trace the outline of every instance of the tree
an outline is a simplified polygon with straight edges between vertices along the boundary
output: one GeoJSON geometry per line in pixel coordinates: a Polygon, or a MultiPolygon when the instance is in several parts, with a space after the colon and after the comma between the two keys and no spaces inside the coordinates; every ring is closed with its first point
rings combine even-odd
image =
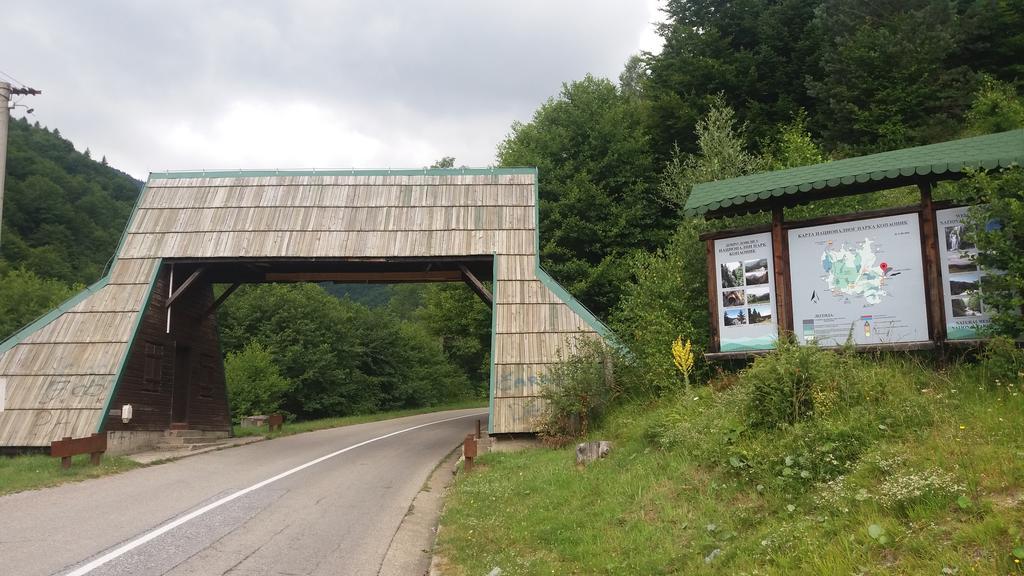
{"type": "Polygon", "coordinates": [[[222,307],[218,316],[224,351],[238,354],[254,342],[271,354],[281,376],[292,383],[280,407],[302,419],[345,415],[420,406],[463,398],[473,395],[469,380],[444,356],[437,338],[424,337],[424,330],[407,326],[385,307],[371,309],[347,299],[339,300],[315,284],[271,285],[243,287],[222,307]]]}
{"type": "Polygon", "coordinates": [[[698,152],[694,154],[684,153],[676,146],[663,174],[659,190],[665,201],[681,211],[694,185],[705,182],[734,177],[759,171],[765,168],[768,164],[762,156],[747,151],[744,125],[737,126],[733,109],[726,104],[723,95],[714,96],[708,114],[697,123],[696,129],[698,152]]]}
{"type": "Polygon", "coordinates": [[[94,161],[75,150],[73,144],[27,122],[10,122],[6,187],[4,198],[2,257],[10,263],[44,276],[57,278],[65,282],[92,282],[99,278],[116,247],[141,185],[129,176],[94,161]]]}
{"type": "Polygon", "coordinates": [[[644,125],[645,105],[641,100],[626,96],[610,81],[587,76],[582,80],[564,85],[559,97],[550,99],[537,110],[529,123],[514,123],[511,134],[499,145],[498,159],[501,166],[537,166],[539,170],[541,255],[544,267],[571,292],[599,315],[611,310],[618,298],[618,287],[628,274],[624,256],[635,249],[653,249],[667,241],[672,225],[672,211],[657,201],[654,185],[656,170],[644,125]]]}
{"type": "Polygon", "coordinates": [[[822,42],[817,72],[809,75],[808,90],[815,100],[812,117],[813,126],[823,137],[827,147],[858,154],[917,145],[945,140],[956,134],[975,85],[976,75],[968,66],[953,64],[958,50],[959,20],[954,3],[944,0],[824,0],[815,23],[815,34],[822,42]]]}
{"type": "Polygon", "coordinates": [[[981,135],[1006,131],[1024,127],[1024,101],[1009,84],[996,80],[990,76],[984,76],[967,115],[967,127],[964,135],[981,135]]]}
{"type": "Polygon", "coordinates": [[[0,266],[0,342],[4,339],[69,298],[77,291],[81,289],[82,285],[72,286],[56,280],[43,278],[30,271],[23,269],[15,269],[6,271],[0,266]]]}
{"type": "Polygon", "coordinates": [[[697,123],[713,105],[713,95],[722,94],[727,104],[736,111],[739,123],[749,125],[749,143],[772,136],[775,126],[789,120],[800,109],[812,109],[813,101],[804,88],[804,78],[817,72],[820,37],[811,33],[814,14],[822,0],[748,0],[741,2],[727,2],[720,0],[669,0],[665,9],[669,19],[658,31],[665,41],[661,53],[648,57],[649,79],[645,86],[645,94],[651,101],[650,129],[654,139],[654,148],[661,161],[669,161],[675,145],[684,153],[696,153],[697,147],[693,136],[697,123]]]}
{"type": "Polygon", "coordinates": [[[465,374],[481,397],[486,389],[489,378],[489,366],[491,335],[491,309],[473,292],[466,285],[454,284],[434,284],[426,287],[422,294],[423,307],[415,312],[415,318],[440,343],[441,349],[448,360],[465,374]]]}
{"type": "Polygon", "coordinates": [[[291,383],[281,375],[272,355],[263,344],[254,341],[249,343],[241,351],[228,353],[225,362],[225,369],[227,388],[230,401],[232,418],[237,422],[243,417],[260,414],[265,415],[279,411],[286,396],[291,387],[291,383]]]}
{"type": "Polygon", "coordinates": [[[635,54],[628,59],[623,71],[619,76],[619,88],[622,95],[629,98],[642,98],[644,85],[648,79],[648,73],[645,62],[642,56],[635,54]]]}
{"type": "Polygon", "coordinates": [[[430,168],[435,169],[449,169],[454,167],[455,162],[455,158],[451,156],[445,156],[430,166],[430,168]]]}

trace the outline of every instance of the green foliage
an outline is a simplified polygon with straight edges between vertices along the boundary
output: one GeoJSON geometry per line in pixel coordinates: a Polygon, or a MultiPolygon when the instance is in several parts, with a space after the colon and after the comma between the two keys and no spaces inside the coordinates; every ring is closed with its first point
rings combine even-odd
{"type": "MultiPolygon", "coordinates": [[[[372,309],[389,305],[395,294],[395,290],[403,285],[371,284],[339,284],[326,282],[319,284],[326,292],[340,299],[348,298],[355,302],[366,306],[372,309]]],[[[421,288],[417,285],[405,285],[414,287],[421,288]]]]}
{"type": "Polygon", "coordinates": [[[549,100],[538,109],[529,123],[514,123],[510,134],[497,150],[500,166],[537,166],[539,171],[541,259],[546,269],[573,294],[598,315],[604,315],[618,300],[618,287],[627,277],[626,255],[636,249],[654,249],[666,241],[672,228],[670,209],[657,201],[654,178],[657,170],[644,126],[645,106],[640,99],[622,92],[610,81],[589,76],[582,80],[564,85],[558,97],[549,100]]]}
{"type": "Polygon", "coordinates": [[[807,87],[817,101],[815,124],[830,147],[846,149],[857,153],[885,150],[940,141],[956,134],[974,88],[974,75],[969,67],[952,65],[957,51],[960,25],[955,4],[942,0],[915,0],[908,2],[879,2],[872,0],[824,0],[815,25],[823,41],[820,55],[821,73],[812,75],[807,87]]]}
{"type": "Polygon", "coordinates": [[[554,444],[561,444],[579,436],[587,435],[592,426],[596,426],[619,391],[612,372],[614,361],[612,352],[605,344],[587,339],[580,339],[575,344],[576,350],[567,358],[549,368],[542,381],[541,397],[546,401],[543,417],[539,423],[539,435],[554,444]]]}
{"type": "Polygon", "coordinates": [[[987,377],[987,383],[996,386],[1004,385],[1012,387],[1016,385],[1024,387],[1024,350],[1020,349],[1015,341],[1005,336],[998,336],[990,339],[986,342],[981,355],[980,367],[987,377]]]}
{"type": "Polygon", "coordinates": [[[422,406],[460,399],[472,395],[468,378],[449,362],[442,352],[439,341],[422,327],[403,322],[383,308],[372,310],[349,300],[337,300],[312,283],[299,285],[265,285],[243,288],[228,300],[219,315],[223,348],[228,353],[238,353],[254,341],[271,353],[279,372],[293,386],[280,407],[301,419],[318,418],[422,406]]]}
{"type": "Polygon", "coordinates": [[[693,248],[700,245],[699,234],[707,229],[707,224],[700,220],[687,220],[679,228],[666,248],[653,253],[635,253],[630,261],[635,281],[624,286],[622,299],[612,318],[612,328],[626,343],[632,356],[623,370],[623,391],[631,395],[648,395],[675,389],[680,384],[672,358],[672,343],[678,336],[691,341],[695,351],[696,361],[693,381],[699,381],[707,375],[708,366],[704,363],[702,352],[709,349],[708,317],[705,252],[693,248]]]}
{"type": "Polygon", "coordinates": [[[669,20],[659,28],[666,44],[659,54],[647,56],[643,94],[651,108],[649,128],[658,159],[669,162],[674,144],[690,154],[698,149],[692,136],[699,119],[708,112],[711,96],[721,93],[747,128],[751,143],[770,140],[779,125],[791,120],[801,110],[806,110],[812,133],[823,141],[826,151],[849,155],[945,140],[957,136],[980,73],[1009,84],[1024,78],[1024,6],[1017,0],[995,0],[883,2],[872,0],[803,0],[738,2],[670,0],[665,10],[669,20]]]}
{"type": "Polygon", "coordinates": [[[58,132],[32,126],[24,118],[10,123],[3,219],[2,257],[14,266],[22,267],[43,277],[58,279],[65,282],[91,282],[97,280],[114,252],[141,184],[129,176],[92,160],[76,151],[72,143],[60,137],[58,132]]]}
{"type": "Polygon", "coordinates": [[[818,67],[820,37],[810,32],[818,0],[723,2],[712,0],[689,1],[669,0],[666,7],[668,22],[659,29],[665,43],[661,53],[649,57],[650,76],[645,92],[651,103],[650,129],[659,158],[667,162],[675,144],[684,152],[695,153],[698,147],[692,137],[696,126],[712,104],[710,96],[723,94],[727,104],[737,112],[739,122],[749,127],[750,143],[774,134],[776,125],[788,121],[800,109],[813,110],[813,100],[804,88],[805,78],[814,75],[818,67]]]}
{"type": "Polygon", "coordinates": [[[58,280],[43,278],[30,271],[21,268],[5,271],[0,265],[0,340],[2,340],[62,303],[84,287],[80,285],[71,286],[58,280]]]}
{"type": "MultiPolygon", "coordinates": [[[[465,285],[455,284],[434,284],[426,287],[422,294],[423,305],[416,312],[414,317],[431,335],[439,341],[444,354],[451,363],[462,371],[474,385],[475,396],[485,397],[489,381],[491,320],[491,310],[478,296],[465,285]]],[[[393,300],[393,307],[398,305],[393,300]]]]}
{"type": "Polygon", "coordinates": [[[281,376],[270,352],[261,343],[253,341],[239,351],[228,353],[225,362],[225,373],[233,420],[238,421],[243,417],[260,414],[265,415],[279,411],[282,403],[291,386],[290,382],[281,376]]]}
{"type": "Polygon", "coordinates": [[[700,183],[739,176],[760,171],[766,167],[765,158],[747,151],[744,135],[745,126],[737,126],[733,109],[725,103],[723,96],[719,94],[712,98],[709,111],[695,126],[699,151],[695,154],[682,153],[678,146],[674,146],[671,158],[667,164],[658,190],[666,201],[680,210],[684,206],[693,186],[700,183]]]}
{"type": "Polygon", "coordinates": [[[999,81],[987,75],[982,78],[981,86],[976,93],[967,116],[967,127],[965,135],[981,135],[1002,132],[1020,128],[1024,128],[1024,99],[1019,96],[1011,85],[999,81]]]}
{"type": "Polygon", "coordinates": [[[1000,272],[985,275],[981,280],[984,305],[992,318],[994,330],[998,333],[1014,338],[1024,337],[1024,276],[1024,253],[1020,249],[1024,244],[1024,168],[1016,167],[996,174],[977,173],[950,186],[954,198],[970,204],[980,203],[969,215],[969,234],[979,249],[978,263],[984,269],[1000,272]]]}
{"type": "Polygon", "coordinates": [[[756,358],[752,365],[740,373],[740,382],[750,386],[751,390],[748,406],[748,423],[753,428],[774,428],[795,423],[810,416],[814,409],[814,396],[816,389],[833,385],[833,379],[843,378],[848,371],[842,366],[843,358],[833,353],[824,351],[814,346],[802,346],[788,338],[780,338],[775,352],[756,358]]]}
{"type": "Polygon", "coordinates": [[[823,163],[827,159],[818,144],[814,142],[806,126],[807,120],[806,113],[801,109],[789,123],[782,125],[775,136],[763,147],[766,149],[764,162],[769,170],[780,170],[793,167],[823,163]]]}

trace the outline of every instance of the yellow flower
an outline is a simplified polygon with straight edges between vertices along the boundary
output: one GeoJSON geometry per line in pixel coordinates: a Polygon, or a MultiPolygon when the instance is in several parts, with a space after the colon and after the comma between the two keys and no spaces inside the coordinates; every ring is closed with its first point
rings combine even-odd
{"type": "Polygon", "coordinates": [[[961,425],[959,426],[960,430],[965,430],[966,428],[966,426],[965,425],[961,425]]]}
{"type": "Polygon", "coordinates": [[[672,344],[672,351],[674,364],[683,376],[685,384],[689,386],[689,377],[692,372],[694,364],[694,356],[691,341],[687,340],[683,345],[680,335],[672,344]]]}

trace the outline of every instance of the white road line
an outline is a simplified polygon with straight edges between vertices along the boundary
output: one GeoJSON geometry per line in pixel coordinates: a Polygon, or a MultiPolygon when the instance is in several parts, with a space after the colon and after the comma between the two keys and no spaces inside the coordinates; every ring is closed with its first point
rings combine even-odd
{"type": "Polygon", "coordinates": [[[411,431],[433,425],[466,418],[479,417],[488,413],[480,413],[444,419],[415,426],[370,439],[315,459],[241,490],[205,506],[149,532],[73,571],[66,574],[66,576],[83,576],[113,560],[194,519],[204,514],[236,499],[295,473],[347,452],[371,443],[411,431]]]}

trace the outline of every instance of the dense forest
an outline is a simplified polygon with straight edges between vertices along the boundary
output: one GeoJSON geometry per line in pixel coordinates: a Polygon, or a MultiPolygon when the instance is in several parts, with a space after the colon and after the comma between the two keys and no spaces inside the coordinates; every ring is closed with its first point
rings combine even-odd
{"type": "MultiPolygon", "coordinates": [[[[681,207],[695,183],[1024,126],[1024,2],[1018,0],[938,1],[800,0],[731,2],[668,0],[659,33],[666,40],[662,52],[631,57],[617,80],[588,76],[568,82],[525,122],[515,122],[495,153],[499,166],[537,166],[540,174],[542,263],[554,277],[614,329],[633,354],[643,387],[658,389],[673,384],[676,372],[666,351],[681,334],[701,352],[708,340],[704,255],[695,238],[711,226],[730,227],[759,222],[757,215],[708,223],[683,217],[681,207]]],[[[489,311],[461,286],[404,287],[265,286],[249,288],[233,298],[222,316],[230,373],[265,374],[273,404],[305,417],[415,405],[437,395],[482,394],[487,376],[489,311]],[[282,327],[310,306],[326,306],[322,319],[313,314],[305,335],[282,327]],[[439,392],[427,373],[444,375],[455,388],[439,392]],[[349,327],[343,334],[329,327],[339,323],[349,327]]],[[[20,120],[12,124],[0,284],[0,333],[7,334],[73,291],[71,284],[96,280],[113,251],[140,183],[76,150],[58,134],[20,120]]],[[[1021,194],[1008,175],[943,187],[938,194],[992,202],[1014,214],[1021,194]]],[[[898,190],[787,209],[787,219],[908,203],[914,195],[898,190]]],[[[1006,307],[1019,303],[1019,276],[1006,275],[1006,307]]],[[[1013,272],[1021,263],[1004,260],[993,264],[1013,272]]],[[[1000,323],[1007,332],[1020,331],[1020,320],[1000,323]]],[[[1019,218],[1006,220],[1006,231],[1020,230],[1019,218]]],[[[447,157],[436,166],[454,165],[447,157]]]]}
{"type": "Polygon", "coordinates": [[[10,123],[3,218],[2,257],[8,264],[26,269],[42,276],[69,282],[90,283],[99,278],[114,251],[142,185],[139,181],[107,165],[105,159],[94,161],[88,149],[81,153],[56,130],[51,131],[36,124],[31,126],[24,117],[10,123]]]}
{"type": "Polygon", "coordinates": [[[81,153],[57,131],[31,124],[23,117],[10,123],[0,259],[0,338],[5,337],[70,296],[84,285],[98,280],[112,257],[142,184],[128,175],[107,165],[105,159],[94,161],[88,150],[81,153]]]}

